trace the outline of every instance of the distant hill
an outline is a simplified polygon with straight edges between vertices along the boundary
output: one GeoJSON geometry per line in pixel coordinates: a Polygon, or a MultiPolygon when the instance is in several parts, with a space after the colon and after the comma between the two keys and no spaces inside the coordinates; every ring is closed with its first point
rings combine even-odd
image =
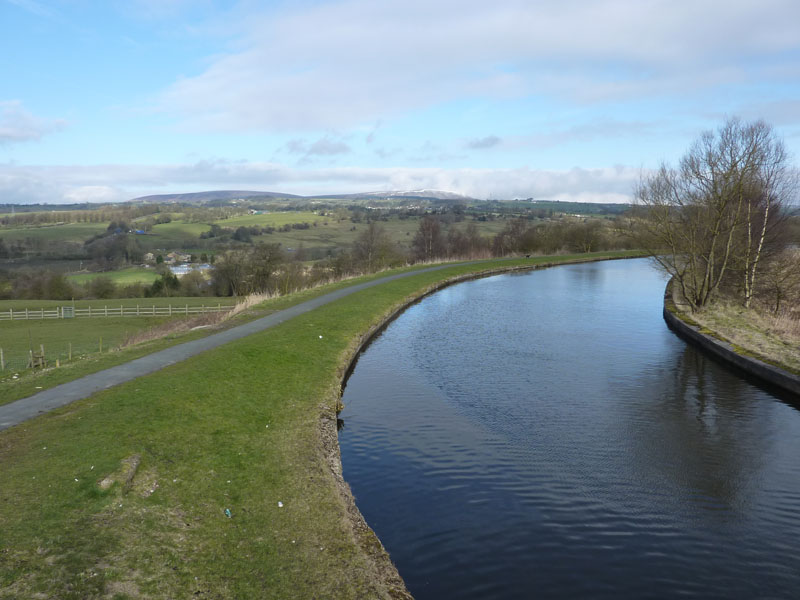
{"type": "Polygon", "coordinates": [[[302,196],[287,193],[238,190],[219,190],[191,193],[151,195],[134,198],[130,202],[166,204],[173,203],[213,205],[219,203],[227,204],[237,199],[248,200],[280,199],[299,200],[343,200],[358,201],[381,200],[418,200],[448,202],[467,202],[476,200],[464,195],[442,190],[423,189],[407,191],[380,191],[361,193],[302,196]]]}
{"type": "Polygon", "coordinates": [[[399,191],[378,191],[362,193],[344,194],[324,196],[326,198],[335,198],[359,200],[380,199],[384,200],[399,199],[414,199],[437,200],[462,201],[474,201],[475,198],[453,192],[440,190],[426,189],[421,190],[399,191]]]}
{"type": "Polygon", "coordinates": [[[166,203],[207,204],[217,201],[229,201],[239,199],[272,198],[301,198],[300,196],[284,193],[254,191],[232,190],[217,190],[215,191],[208,191],[191,193],[150,195],[132,199],[130,202],[157,203],[159,204],[166,203]]]}

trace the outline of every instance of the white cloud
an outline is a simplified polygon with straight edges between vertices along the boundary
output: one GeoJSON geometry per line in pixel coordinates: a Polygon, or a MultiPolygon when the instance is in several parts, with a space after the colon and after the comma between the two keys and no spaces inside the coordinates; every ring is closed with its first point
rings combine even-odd
{"type": "Polygon", "coordinates": [[[187,192],[214,189],[247,189],[304,194],[346,193],[380,190],[438,189],[452,191],[479,198],[506,198],[527,197],[606,202],[627,202],[640,173],[638,169],[623,167],[550,171],[525,168],[513,169],[370,168],[344,167],[298,169],[279,164],[210,160],[190,164],[159,166],[135,165],[59,166],[61,167],[0,165],[0,198],[11,203],[52,203],[120,201],[155,193],[187,192]]]}
{"type": "Polygon", "coordinates": [[[490,3],[479,0],[376,2],[369,0],[349,0],[336,2],[288,4],[282,10],[246,20],[241,50],[215,57],[203,73],[177,81],[159,98],[160,107],[176,115],[189,129],[236,130],[344,129],[373,122],[387,116],[467,96],[492,97],[555,95],[570,101],[597,102],[650,95],[681,94],[689,90],[780,77],[773,67],[796,62],[800,43],[796,25],[800,20],[800,4],[793,0],[696,0],[690,3],[667,0],[577,0],[566,3],[560,0],[500,0],[490,3]]]}
{"type": "Polygon", "coordinates": [[[0,144],[36,140],[47,134],[58,130],[64,127],[66,122],[62,120],[44,119],[34,115],[24,108],[21,102],[17,100],[0,101],[0,144]]]}
{"type": "Polygon", "coordinates": [[[487,149],[495,146],[499,144],[502,140],[498,136],[490,135],[485,137],[481,138],[472,139],[466,143],[466,147],[472,149],[487,149]]]}
{"type": "Polygon", "coordinates": [[[583,123],[573,124],[565,122],[557,122],[549,129],[530,134],[516,135],[503,140],[504,147],[511,149],[525,148],[529,147],[548,148],[568,144],[588,142],[600,139],[619,139],[624,138],[645,139],[649,138],[655,139],[668,133],[670,125],[664,122],[624,121],[613,119],[598,118],[583,123]]]}
{"type": "Polygon", "coordinates": [[[301,154],[306,157],[317,156],[328,156],[351,153],[351,149],[344,141],[335,138],[329,135],[325,135],[319,139],[310,143],[303,139],[294,139],[287,142],[286,147],[290,153],[301,154]]]}

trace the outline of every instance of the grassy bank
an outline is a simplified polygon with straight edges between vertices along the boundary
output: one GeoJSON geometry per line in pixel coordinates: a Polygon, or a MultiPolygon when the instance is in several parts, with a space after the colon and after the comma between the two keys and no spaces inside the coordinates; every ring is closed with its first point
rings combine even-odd
{"type": "MultiPolygon", "coordinates": [[[[14,370],[10,361],[4,372],[0,372],[0,405],[24,398],[37,392],[172,346],[208,335],[213,332],[273,313],[340,288],[383,277],[383,272],[319,286],[285,296],[272,298],[213,328],[172,332],[160,338],[121,348],[114,342],[116,336],[121,340],[125,334],[132,334],[182,319],[167,320],[147,317],[146,327],[134,328],[129,317],[113,320],[111,335],[104,338],[104,352],[99,354],[99,338],[96,334],[98,321],[86,319],[0,322],[0,342],[11,340],[25,352],[31,344],[27,329],[37,322],[41,330],[37,336],[32,336],[34,350],[41,344],[45,346],[49,368],[42,370],[14,370]],[[68,343],[75,340],[73,333],[86,341],[86,354],[78,359],[77,346],[73,346],[73,361],[62,360],[59,368],[53,368],[55,361],[52,352],[56,348],[61,354],[68,343]]],[[[235,298],[151,298],[147,305],[165,306],[170,303],[187,303],[192,306],[215,300],[223,305],[235,303],[235,298]]],[[[37,300],[32,305],[24,301],[0,300],[0,310],[32,308],[52,308],[63,305],[63,301],[37,300]]],[[[84,300],[73,303],[78,309],[90,305],[94,308],[102,308],[109,300],[84,300]]],[[[115,306],[136,306],[142,299],[114,299],[115,306]]],[[[393,270],[397,272],[419,270],[425,266],[419,266],[393,270]]],[[[9,349],[5,348],[5,357],[9,362],[13,355],[9,349]]]]}
{"type": "Polygon", "coordinates": [[[787,315],[773,315],[766,311],[751,308],[747,309],[739,305],[725,302],[716,302],[703,311],[692,314],[691,318],[703,327],[734,345],[739,353],[748,354],[793,373],[800,374],[800,321],[791,318],[787,315]]]}
{"type": "MultiPolygon", "coordinates": [[[[380,547],[371,531],[355,526],[348,498],[336,476],[335,410],[343,372],[362,337],[397,307],[447,279],[489,269],[586,258],[581,256],[488,262],[415,275],[361,291],[268,330],[94,396],[0,433],[0,597],[118,598],[131,597],[278,598],[358,598],[393,597],[386,575],[369,555],[380,547]]],[[[609,252],[595,257],[625,255],[609,252]]],[[[283,305],[297,301],[287,296],[283,305]]]]}

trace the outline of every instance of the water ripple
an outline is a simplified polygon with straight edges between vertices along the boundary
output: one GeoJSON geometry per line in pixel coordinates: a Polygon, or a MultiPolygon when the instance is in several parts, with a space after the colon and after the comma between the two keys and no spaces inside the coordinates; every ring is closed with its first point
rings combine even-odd
{"type": "Polygon", "coordinates": [[[344,473],[368,522],[380,536],[416,598],[752,598],[795,598],[800,587],[800,412],[687,347],[666,329],[661,318],[662,279],[642,261],[615,261],[503,276],[461,284],[427,298],[404,313],[363,354],[345,389],[344,428],[340,435],[344,473]]]}

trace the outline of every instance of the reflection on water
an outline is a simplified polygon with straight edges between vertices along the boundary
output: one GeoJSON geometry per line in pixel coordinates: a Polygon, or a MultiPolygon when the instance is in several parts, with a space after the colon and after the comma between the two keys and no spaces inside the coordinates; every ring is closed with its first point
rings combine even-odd
{"type": "Polygon", "coordinates": [[[664,281],[644,260],[566,266],[525,274],[499,276],[452,286],[408,309],[365,351],[346,386],[340,440],[345,475],[366,518],[386,546],[415,598],[637,597],[690,596],[708,598],[795,597],[800,585],[800,460],[800,412],[689,348],[667,329],[660,315],[664,281]]]}

